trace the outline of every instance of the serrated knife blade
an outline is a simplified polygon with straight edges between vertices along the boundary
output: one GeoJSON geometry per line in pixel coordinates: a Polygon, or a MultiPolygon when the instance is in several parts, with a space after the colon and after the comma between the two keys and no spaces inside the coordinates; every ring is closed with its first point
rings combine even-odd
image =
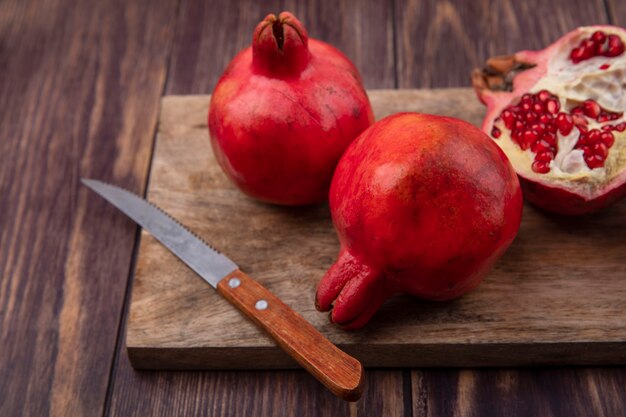
{"type": "Polygon", "coordinates": [[[234,271],[238,269],[237,265],[226,256],[220,253],[169,215],[156,206],[130,192],[116,186],[101,182],[96,180],[82,179],[83,183],[128,216],[143,228],[149,231],[154,237],[171,251],[208,283],[216,289],[219,281],[234,271]]]}
{"type": "Polygon", "coordinates": [[[264,287],[242,272],[232,260],[217,251],[161,209],[138,196],[119,187],[90,179],[81,179],[82,183],[109,202],[149,232],[237,308],[275,340],[282,349],[291,356],[337,396],[349,401],[355,401],[360,398],[363,384],[363,369],[360,362],[339,349],[308,322],[264,287]]]}

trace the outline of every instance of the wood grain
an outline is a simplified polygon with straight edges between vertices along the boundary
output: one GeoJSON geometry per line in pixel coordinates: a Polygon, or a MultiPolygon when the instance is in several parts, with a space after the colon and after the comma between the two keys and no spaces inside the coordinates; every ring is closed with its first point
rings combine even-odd
{"type": "Polygon", "coordinates": [[[240,270],[235,270],[217,284],[217,291],[249,319],[268,334],[290,357],[294,359],[313,376],[337,396],[347,401],[356,401],[361,397],[364,377],[361,363],[340,350],[323,336],[310,324],[265,288],[240,270]],[[264,302],[264,307],[258,304],[264,302]]]}
{"type": "Polygon", "coordinates": [[[623,368],[578,368],[570,369],[547,368],[540,369],[430,370],[412,371],[413,417],[428,417],[453,415],[466,416],[588,416],[623,416],[626,399],[626,374],[623,368]]]}
{"type": "Polygon", "coordinates": [[[173,39],[175,1],[141,2],[113,1],[102,2],[28,1],[0,1],[0,197],[0,379],[0,416],[100,415],[103,411],[137,227],[79,186],[79,176],[91,176],[113,181],[141,193],[148,171],[159,101],[165,82],[168,48],[173,39]]]}
{"type": "MultiPolygon", "coordinates": [[[[626,244],[625,203],[589,219],[562,219],[525,207],[522,225],[513,246],[478,290],[450,303],[426,303],[400,296],[389,302],[363,331],[347,333],[328,323],[326,315],[318,313],[312,303],[317,283],[336,255],[338,243],[325,205],[294,210],[257,203],[241,194],[226,179],[213,158],[207,135],[205,117],[209,96],[173,96],[164,98],[148,197],[235,260],[246,271],[318,328],[323,334],[368,366],[469,366],[626,363],[626,324],[623,319],[626,289],[620,277],[626,276],[626,265],[621,261],[626,244]]],[[[264,368],[289,367],[294,364],[276,345],[223,300],[146,233],[140,247],[126,343],[132,363],[139,368],[158,369],[197,368],[264,368]]],[[[469,88],[437,90],[369,90],[377,118],[403,109],[451,115],[479,124],[484,111],[469,88]]]]}
{"type": "Polygon", "coordinates": [[[522,49],[541,49],[577,26],[589,24],[602,24],[608,21],[602,0],[578,1],[561,0],[551,1],[536,0],[524,1],[503,0],[499,1],[425,0],[394,0],[396,29],[398,87],[403,88],[420,88],[470,85],[470,74],[473,68],[481,67],[487,58],[494,55],[509,54],[522,49]]]}
{"type": "Polygon", "coordinates": [[[336,397],[304,371],[232,371],[138,372],[133,370],[126,356],[121,355],[109,415],[129,417],[142,416],[245,416],[250,415],[265,417],[374,416],[404,417],[411,414],[410,402],[406,409],[403,398],[405,387],[394,371],[368,370],[362,399],[356,403],[348,403],[336,397]]]}
{"type": "Polygon", "coordinates": [[[280,0],[248,1],[212,1],[182,0],[177,27],[176,45],[173,51],[171,73],[168,81],[167,94],[211,93],[220,75],[237,52],[250,45],[254,28],[267,14],[287,10],[293,12],[303,23],[307,29],[310,37],[328,42],[338,48],[353,61],[363,76],[366,87],[380,88],[394,86],[393,24],[391,2],[352,0],[339,2],[280,0]]]}
{"type": "Polygon", "coordinates": [[[622,27],[626,27],[626,3],[622,1],[618,0],[606,0],[606,9],[609,14],[609,22],[614,25],[622,27]]]}

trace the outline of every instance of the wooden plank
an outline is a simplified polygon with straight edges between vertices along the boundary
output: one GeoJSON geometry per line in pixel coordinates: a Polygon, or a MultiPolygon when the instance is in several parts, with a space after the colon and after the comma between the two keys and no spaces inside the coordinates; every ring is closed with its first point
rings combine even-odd
{"type": "Polygon", "coordinates": [[[606,0],[606,7],[609,14],[611,24],[622,27],[626,27],[626,3],[622,1],[618,0],[606,0]]]}
{"type": "Polygon", "coordinates": [[[146,179],[161,92],[164,86],[168,50],[173,38],[175,1],[123,2],[17,1],[0,1],[0,216],[0,416],[34,415],[100,415],[103,410],[137,227],[117,215],[111,207],[79,185],[79,176],[103,178],[141,192],[146,179]]]}
{"type": "Polygon", "coordinates": [[[400,88],[420,88],[470,85],[470,73],[473,68],[482,66],[486,58],[496,55],[507,54],[524,49],[541,49],[579,25],[600,24],[608,22],[602,0],[579,1],[573,2],[566,0],[545,1],[541,0],[480,2],[474,1],[394,0],[398,69],[398,84],[400,88]]]}
{"type": "Polygon", "coordinates": [[[171,71],[167,88],[167,94],[188,94],[211,93],[222,72],[237,52],[250,45],[254,28],[268,13],[278,13],[284,10],[292,11],[305,25],[311,37],[331,43],[347,55],[355,64],[362,74],[366,87],[375,88],[394,87],[393,24],[390,2],[349,0],[337,3],[320,1],[298,2],[294,0],[273,0],[261,2],[249,1],[225,1],[215,2],[184,0],[181,4],[175,47],[173,53],[171,71]]]}
{"type": "Polygon", "coordinates": [[[622,416],[626,405],[626,374],[622,368],[608,368],[568,369],[546,368],[548,369],[462,370],[429,370],[413,371],[412,379],[413,417],[430,417],[456,415],[465,416],[599,416],[622,416]]]}
{"type": "MultiPolygon", "coordinates": [[[[164,98],[149,188],[147,197],[241,264],[241,268],[285,301],[329,338],[368,366],[383,367],[414,366],[496,366],[501,365],[626,363],[626,323],[623,319],[626,293],[621,277],[626,276],[626,265],[621,261],[626,246],[625,203],[583,221],[545,215],[528,206],[516,241],[479,289],[451,303],[419,303],[407,298],[397,298],[388,303],[363,332],[345,332],[330,324],[325,314],[318,313],[312,303],[316,285],[336,255],[339,246],[325,205],[297,210],[256,203],[235,189],[217,166],[208,141],[205,115],[210,96],[172,96],[164,98]],[[594,287],[593,295],[582,290],[594,287]]],[[[127,334],[128,353],[135,367],[149,369],[218,369],[281,368],[294,366],[294,361],[148,234],[142,234],[127,334]]],[[[401,109],[451,115],[479,124],[484,110],[470,89],[445,89],[441,90],[369,90],[369,95],[378,118],[401,109]]]]}
{"type": "Polygon", "coordinates": [[[406,409],[402,398],[404,387],[400,372],[368,370],[362,399],[353,406],[334,396],[318,382],[304,371],[272,371],[154,372],[136,372],[131,366],[126,355],[121,355],[111,405],[110,415],[128,417],[149,415],[154,416],[190,415],[197,416],[253,416],[266,417],[279,416],[292,417],[345,416],[353,415],[402,417],[411,413],[410,406],[406,409]]]}

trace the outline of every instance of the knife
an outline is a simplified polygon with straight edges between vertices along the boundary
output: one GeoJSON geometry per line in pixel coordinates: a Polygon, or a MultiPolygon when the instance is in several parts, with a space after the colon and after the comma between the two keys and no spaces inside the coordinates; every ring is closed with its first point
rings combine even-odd
{"type": "Polygon", "coordinates": [[[361,363],[338,348],[321,334],[309,323],[269,291],[240,270],[238,266],[226,256],[220,253],[159,208],[134,194],[121,188],[92,179],[81,179],[82,183],[116,207],[150,233],[231,303],[276,341],[280,347],[337,396],[348,401],[357,401],[361,396],[363,381],[363,371],[361,363]]]}

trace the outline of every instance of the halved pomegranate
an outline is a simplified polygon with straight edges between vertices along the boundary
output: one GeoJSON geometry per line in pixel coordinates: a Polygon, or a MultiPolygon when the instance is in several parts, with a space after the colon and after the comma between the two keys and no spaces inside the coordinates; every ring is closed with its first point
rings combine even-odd
{"type": "Polygon", "coordinates": [[[565,214],[583,214],[601,209],[626,195],[626,57],[625,49],[626,30],[610,26],[592,26],[579,28],[567,34],[545,49],[538,51],[522,51],[512,55],[494,57],[488,60],[484,69],[475,69],[472,75],[473,85],[481,101],[489,107],[482,129],[492,137],[509,158],[519,176],[525,198],[537,206],[549,211],[565,214]]]}

